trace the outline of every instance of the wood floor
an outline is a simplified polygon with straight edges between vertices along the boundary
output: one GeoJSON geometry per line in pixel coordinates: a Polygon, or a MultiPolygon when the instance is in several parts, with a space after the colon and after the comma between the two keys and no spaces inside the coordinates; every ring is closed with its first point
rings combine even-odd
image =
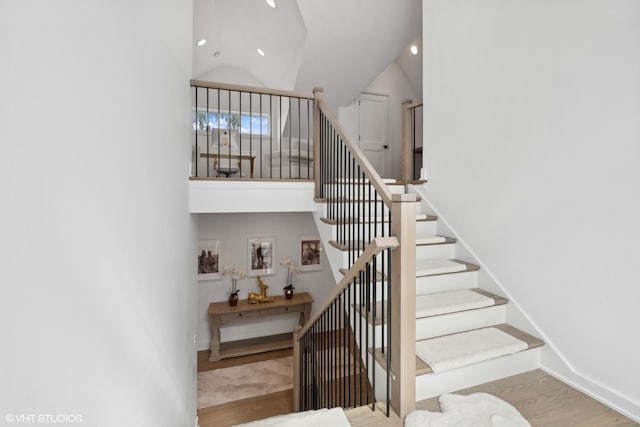
{"type": "MultiPolygon", "coordinates": [[[[528,421],[534,427],[589,427],[638,426],[638,424],[564,383],[540,370],[529,372],[455,392],[464,395],[476,392],[485,392],[496,396],[512,404],[528,421]]],[[[440,411],[437,398],[417,402],[417,409],[424,409],[432,411],[440,411]]]]}
{"type": "MultiPolygon", "coordinates": [[[[252,398],[231,402],[202,409],[197,412],[200,427],[224,427],[256,420],[272,416],[293,412],[293,393],[291,389],[283,391],[252,398]]],[[[239,357],[213,362],[208,362],[209,351],[198,351],[198,372],[214,369],[235,366],[292,355],[292,349],[287,349],[247,356],[239,357]]]]}
{"type": "MultiPolygon", "coordinates": [[[[533,427],[623,427],[640,425],[540,370],[529,372],[456,392],[466,395],[475,392],[484,392],[492,394],[510,403],[517,408],[533,427]]],[[[200,427],[223,427],[277,415],[293,412],[293,397],[292,390],[280,392],[206,408],[198,411],[200,427]]],[[[293,353],[288,349],[255,355],[224,360],[216,362],[208,362],[208,351],[198,352],[198,372],[287,356],[293,353]]],[[[345,412],[353,426],[402,426],[401,421],[397,417],[387,418],[379,411],[372,411],[367,408],[359,408],[345,412]]],[[[441,410],[436,398],[417,402],[417,409],[437,411],[441,410]]]]}

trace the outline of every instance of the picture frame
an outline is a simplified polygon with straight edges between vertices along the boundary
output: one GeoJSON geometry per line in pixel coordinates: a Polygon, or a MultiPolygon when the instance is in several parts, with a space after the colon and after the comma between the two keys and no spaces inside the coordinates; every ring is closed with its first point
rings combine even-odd
{"type": "Polygon", "coordinates": [[[277,257],[276,256],[276,242],[274,237],[253,237],[248,239],[247,275],[252,277],[259,276],[272,275],[276,274],[277,257]]]}
{"type": "Polygon", "coordinates": [[[298,262],[301,271],[313,271],[322,270],[323,266],[323,258],[322,254],[323,248],[320,236],[316,235],[300,235],[298,250],[299,250],[298,262]]]}
{"type": "Polygon", "coordinates": [[[203,240],[199,242],[197,256],[197,277],[199,281],[220,279],[222,276],[221,256],[222,244],[222,240],[203,240]]]}

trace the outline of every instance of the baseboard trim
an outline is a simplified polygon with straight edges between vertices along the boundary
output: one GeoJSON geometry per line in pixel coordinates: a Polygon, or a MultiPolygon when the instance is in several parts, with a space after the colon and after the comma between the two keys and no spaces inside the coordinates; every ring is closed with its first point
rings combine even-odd
{"type": "Polygon", "coordinates": [[[541,370],[553,376],[583,393],[636,422],[640,424],[640,404],[625,396],[621,393],[586,376],[566,366],[560,366],[552,367],[545,363],[541,364],[541,370]]]}

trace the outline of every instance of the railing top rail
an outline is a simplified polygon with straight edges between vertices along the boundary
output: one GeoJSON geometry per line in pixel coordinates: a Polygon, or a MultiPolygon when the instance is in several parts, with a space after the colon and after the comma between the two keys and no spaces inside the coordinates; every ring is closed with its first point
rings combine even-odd
{"type": "Polygon", "coordinates": [[[367,262],[371,261],[377,254],[386,249],[398,247],[399,243],[396,237],[392,236],[390,237],[377,237],[373,239],[365,249],[356,262],[337,285],[327,299],[323,307],[305,325],[297,334],[298,338],[303,336],[309,330],[316,320],[320,318],[325,310],[357,276],[365,267],[367,262]]]}
{"type": "Polygon", "coordinates": [[[190,85],[193,87],[198,87],[205,88],[226,90],[244,92],[262,94],[271,95],[313,100],[314,99],[313,95],[299,93],[288,91],[250,86],[221,83],[198,80],[191,80],[190,85]]]}
{"type": "Polygon", "coordinates": [[[347,137],[339,122],[335,117],[330,109],[326,105],[323,99],[316,97],[316,103],[323,113],[332,123],[338,135],[349,149],[351,153],[362,169],[365,175],[370,181],[380,195],[384,203],[389,207],[391,207],[392,199],[392,193],[368,160],[359,148],[351,143],[351,142],[347,137]]]}

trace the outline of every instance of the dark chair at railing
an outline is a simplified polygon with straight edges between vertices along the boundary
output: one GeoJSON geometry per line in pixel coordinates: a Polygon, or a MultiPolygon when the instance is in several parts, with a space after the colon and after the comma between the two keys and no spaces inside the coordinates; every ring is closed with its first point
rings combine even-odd
{"type": "Polygon", "coordinates": [[[231,161],[233,159],[228,159],[229,161],[228,163],[223,160],[218,161],[213,165],[218,177],[221,174],[225,175],[226,178],[228,178],[232,175],[238,173],[240,170],[239,161],[235,161],[234,166],[232,166],[231,161]]]}

